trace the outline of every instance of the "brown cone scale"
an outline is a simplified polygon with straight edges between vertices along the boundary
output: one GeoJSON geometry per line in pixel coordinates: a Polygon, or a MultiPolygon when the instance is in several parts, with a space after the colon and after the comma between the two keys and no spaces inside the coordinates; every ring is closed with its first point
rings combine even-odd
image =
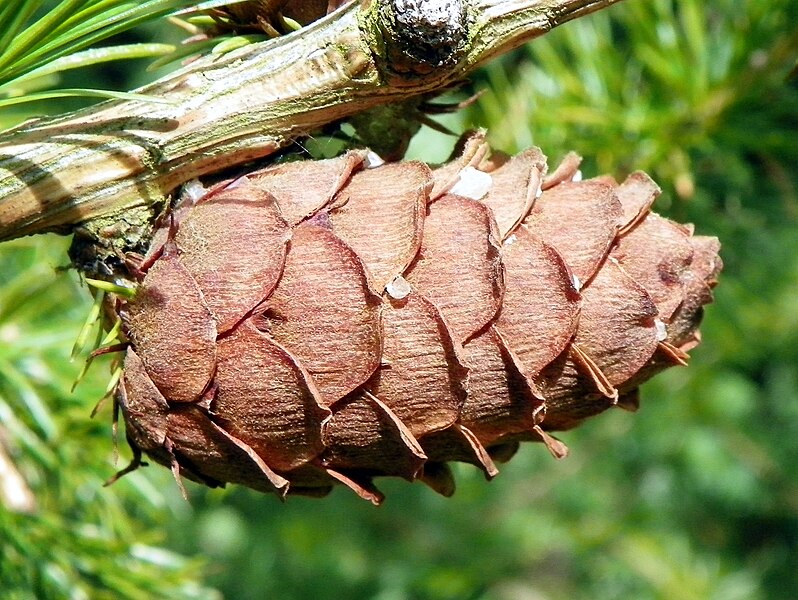
{"type": "Polygon", "coordinates": [[[193,205],[186,201],[156,237],[163,248],[151,251],[135,297],[118,305],[129,345],[116,400],[123,414],[130,446],[185,477],[212,486],[234,483],[279,494],[325,495],[334,485],[344,485],[375,504],[383,499],[372,479],[385,475],[420,480],[446,496],[455,490],[448,461],[471,462],[492,478],[523,441],[543,441],[556,457],[567,449],[547,432],[571,428],[609,407],[637,408],[638,385],[664,368],[683,363],[699,339],[698,325],[721,266],[718,241],[649,212],[660,189],[643,173],[635,173],[620,184],[608,177],[576,182],[580,158],[572,153],[547,177],[546,158],[535,148],[513,157],[491,155],[481,131],[461,143],[462,154],[435,170],[415,161],[367,168],[366,152],[263,169],[231,183],[220,184],[193,205]]]}

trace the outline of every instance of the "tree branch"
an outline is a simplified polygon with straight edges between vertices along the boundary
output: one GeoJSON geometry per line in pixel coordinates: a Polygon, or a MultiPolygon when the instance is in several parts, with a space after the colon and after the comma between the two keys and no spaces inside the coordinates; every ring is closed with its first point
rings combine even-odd
{"type": "Polygon", "coordinates": [[[138,91],[153,97],[154,101],[110,101],[61,117],[28,122],[4,134],[0,144],[0,241],[47,231],[69,232],[78,223],[163,202],[170,192],[189,179],[270,154],[296,138],[319,127],[365,109],[441,89],[461,79],[480,64],[567,21],[612,4],[620,0],[429,0],[420,3],[403,0],[365,0],[353,3],[298,32],[218,56],[207,56],[138,91]]]}

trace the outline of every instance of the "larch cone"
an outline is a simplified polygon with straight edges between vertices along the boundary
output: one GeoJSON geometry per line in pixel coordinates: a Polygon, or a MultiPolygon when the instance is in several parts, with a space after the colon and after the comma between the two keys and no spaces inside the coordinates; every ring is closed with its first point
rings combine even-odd
{"type": "Polygon", "coordinates": [[[141,282],[133,299],[115,301],[129,342],[116,395],[135,460],[123,473],[139,465],[142,451],[180,476],[213,486],[235,483],[266,492],[324,495],[340,483],[376,504],[383,498],[372,482],[378,475],[420,479],[445,496],[455,491],[448,461],[472,462],[492,478],[523,441],[541,441],[559,458],[568,450],[548,432],[568,429],[611,407],[637,408],[637,386],[663,368],[687,363],[687,352],[699,342],[698,323],[721,266],[718,241],[649,211],[660,190],[645,173],[633,173],[621,184],[606,176],[578,182],[579,157],[570,154],[548,177],[545,157],[535,148],[513,157],[490,153],[481,132],[464,140],[452,162],[433,170],[419,161],[379,164],[367,151],[352,151],[335,159],[278,164],[214,186],[197,200],[185,196],[155,235],[149,254],[141,260],[141,282]]]}

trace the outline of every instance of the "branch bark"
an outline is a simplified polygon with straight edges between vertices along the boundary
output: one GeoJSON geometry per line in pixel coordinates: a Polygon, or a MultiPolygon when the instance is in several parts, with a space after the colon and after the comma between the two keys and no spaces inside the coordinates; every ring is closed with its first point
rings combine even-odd
{"type": "Polygon", "coordinates": [[[28,122],[4,134],[0,142],[0,241],[47,231],[70,232],[75,225],[101,217],[120,216],[131,210],[162,203],[171,191],[187,180],[271,154],[290,141],[319,127],[368,108],[440,89],[462,78],[480,64],[570,20],[613,4],[620,0],[430,0],[416,3],[403,0],[365,0],[353,3],[294,34],[217,56],[207,56],[140,90],[157,101],[110,101],[61,117],[28,122]],[[442,14],[459,16],[458,22],[438,19],[442,14]]]}

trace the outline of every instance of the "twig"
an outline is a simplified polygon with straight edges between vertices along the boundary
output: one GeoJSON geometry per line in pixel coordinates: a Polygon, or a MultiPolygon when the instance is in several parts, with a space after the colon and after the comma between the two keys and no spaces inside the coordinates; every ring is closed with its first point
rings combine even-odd
{"type": "Polygon", "coordinates": [[[110,101],[58,118],[35,120],[6,133],[0,143],[0,241],[47,231],[69,232],[78,223],[163,202],[170,192],[187,180],[271,154],[288,142],[319,127],[365,109],[444,88],[461,79],[480,64],[567,21],[610,5],[619,0],[429,0],[421,4],[400,0],[365,0],[352,4],[295,33],[235,50],[223,56],[207,56],[137,92],[149,95],[159,102],[131,100],[110,101]]]}

